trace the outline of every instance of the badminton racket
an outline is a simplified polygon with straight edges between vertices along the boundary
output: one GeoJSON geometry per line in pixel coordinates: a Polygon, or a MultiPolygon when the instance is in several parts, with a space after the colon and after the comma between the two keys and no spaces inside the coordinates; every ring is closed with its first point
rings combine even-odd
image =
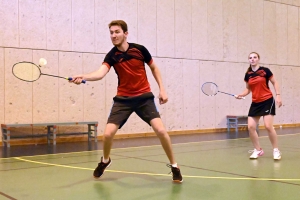
{"type": "MultiPolygon", "coordinates": [[[[34,63],[25,61],[14,64],[12,68],[12,72],[15,77],[23,81],[29,82],[33,82],[38,80],[41,76],[42,75],[48,76],[65,79],[70,81],[71,79],[72,81],[72,77],[65,77],[54,75],[42,73],[40,67],[46,65],[47,63],[47,61],[45,59],[41,58],[38,66],[34,63]]],[[[86,81],[82,79],[82,83],[86,83],[86,81]]]]}
{"type": "MultiPolygon", "coordinates": [[[[201,88],[202,92],[208,96],[215,96],[217,93],[221,93],[236,97],[238,96],[233,94],[232,94],[220,91],[219,91],[218,87],[215,83],[211,82],[205,82],[202,86],[201,88]]],[[[243,99],[245,99],[245,97],[240,97],[243,99]]]]}

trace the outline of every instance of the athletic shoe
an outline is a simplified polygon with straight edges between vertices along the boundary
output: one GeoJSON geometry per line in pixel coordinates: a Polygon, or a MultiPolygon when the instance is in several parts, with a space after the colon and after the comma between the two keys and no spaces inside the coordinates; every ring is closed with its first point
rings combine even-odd
{"type": "Polygon", "coordinates": [[[173,182],[177,182],[179,183],[183,182],[183,180],[179,167],[174,167],[170,164],[167,164],[167,167],[171,168],[171,172],[173,177],[172,178],[173,182]]]}
{"type": "Polygon", "coordinates": [[[281,153],[277,148],[273,150],[273,156],[274,160],[280,160],[281,158],[281,153]]]}
{"type": "Polygon", "coordinates": [[[249,150],[248,153],[252,153],[250,157],[250,159],[257,159],[258,157],[263,155],[264,153],[263,149],[261,148],[259,151],[255,149],[253,150],[249,150]]]}
{"type": "Polygon", "coordinates": [[[102,160],[103,160],[103,157],[101,157],[101,161],[102,162],[98,163],[98,165],[96,169],[95,169],[93,174],[95,178],[100,178],[103,174],[106,168],[108,168],[111,164],[111,160],[109,157],[109,161],[108,163],[104,163],[102,160]]]}

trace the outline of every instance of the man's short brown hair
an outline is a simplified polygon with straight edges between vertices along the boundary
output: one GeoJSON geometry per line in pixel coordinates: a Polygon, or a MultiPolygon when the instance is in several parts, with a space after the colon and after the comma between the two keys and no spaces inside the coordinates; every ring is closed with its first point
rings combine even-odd
{"type": "Polygon", "coordinates": [[[110,22],[108,26],[109,26],[109,28],[112,26],[120,26],[124,33],[128,31],[127,23],[125,21],[121,20],[114,20],[110,22]]]}

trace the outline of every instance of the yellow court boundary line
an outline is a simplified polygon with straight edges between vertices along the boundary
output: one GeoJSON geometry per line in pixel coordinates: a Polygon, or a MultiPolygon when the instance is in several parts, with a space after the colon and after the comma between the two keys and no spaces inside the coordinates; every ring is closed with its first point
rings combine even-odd
{"type": "MultiPolygon", "coordinates": [[[[88,153],[101,151],[103,150],[93,150],[91,151],[70,152],[66,153],[48,154],[39,155],[29,156],[14,157],[4,158],[0,158],[0,162],[2,160],[8,159],[21,158],[30,158],[48,156],[53,156],[62,155],[75,154],[88,153]]],[[[248,140],[251,138],[247,137],[249,138],[242,138],[230,139],[216,140],[202,141],[194,142],[180,143],[172,144],[172,146],[185,145],[196,144],[201,143],[220,142],[238,140],[248,140]]],[[[136,147],[132,147],[118,148],[112,149],[112,151],[118,150],[131,149],[146,148],[157,147],[161,147],[160,143],[159,145],[143,146],[136,147]]],[[[296,134],[292,134],[278,135],[278,137],[293,136],[300,135],[300,133],[294,133],[296,134]]],[[[265,138],[269,136],[267,136],[261,136],[258,138],[265,138]]]]}
{"type": "MultiPolygon", "coordinates": [[[[230,177],[222,177],[202,176],[198,176],[184,175],[184,178],[189,178],[208,179],[213,179],[232,180],[242,180],[261,181],[281,181],[300,182],[300,179],[283,179],[263,178],[250,178],[230,177]]],[[[19,160],[26,162],[27,162],[44,165],[59,167],[76,169],[85,170],[91,170],[89,171],[95,170],[90,168],[79,167],[64,165],[48,163],[36,161],[33,161],[25,159],[18,157],[13,158],[19,160]]],[[[111,170],[105,170],[105,172],[117,173],[130,174],[142,175],[153,176],[162,176],[166,177],[171,175],[168,174],[157,174],[153,173],[133,172],[127,171],[111,170]]]]}

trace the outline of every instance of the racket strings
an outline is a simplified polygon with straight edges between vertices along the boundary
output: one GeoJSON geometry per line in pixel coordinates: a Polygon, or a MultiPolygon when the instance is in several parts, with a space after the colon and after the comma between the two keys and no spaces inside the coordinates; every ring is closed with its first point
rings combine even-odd
{"type": "Polygon", "coordinates": [[[29,81],[31,82],[36,80],[40,77],[41,73],[39,67],[32,63],[26,62],[20,62],[22,63],[18,63],[13,66],[13,70],[12,71],[14,75],[15,76],[20,79],[25,81],[29,81]]]}
{"type": "Polygon", "coordinates": [[[204,85],[203,83],[202,90],[206,95],[216,95],[218,93],[218,89],[217,85],[216,85],[213,83],[205,83],[204,85]]]}

